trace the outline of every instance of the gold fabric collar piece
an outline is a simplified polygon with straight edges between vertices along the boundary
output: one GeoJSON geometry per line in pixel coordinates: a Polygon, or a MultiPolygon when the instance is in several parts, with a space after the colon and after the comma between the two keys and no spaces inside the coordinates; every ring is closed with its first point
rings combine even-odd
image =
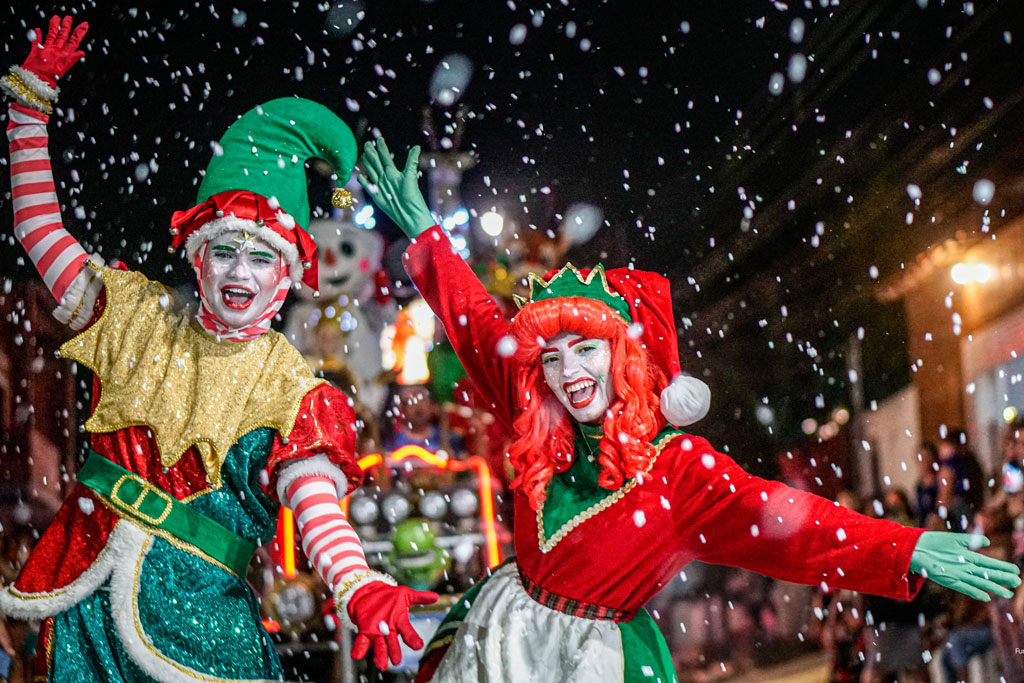
{"type": "Polygon", "coordinates": [[[166,287],[135,272],[102,269],[107,304],[99,320],[61,347],[60,354],[93,370],[102,384],[99,404],[84,426],[91,432],[108,433],[130,426],[146,425],[152,430],[164,467],[171,467],[194,444],[201,453],[209,482],[220,485],[220,470],[228,450],[241,436],[257,428],[270,427],[286,438],[293,428],[303,396],[324,381],[315,378],[299,352],[274,330],[247,342],[218,341],[194,325],[190,312],[173,306],[173,295],[166,287]]]}

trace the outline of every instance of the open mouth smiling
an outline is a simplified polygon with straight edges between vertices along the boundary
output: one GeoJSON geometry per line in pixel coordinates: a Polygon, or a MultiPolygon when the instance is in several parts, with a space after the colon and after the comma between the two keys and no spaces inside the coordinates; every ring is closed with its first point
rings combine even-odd
{"type": "Polygon", "coordinates": [[[245,287],[238,285],[229,285],[221,289],[221,296],[225,305],[234,310],[243,310],[247,308],[256,296],[254,292],[245,287]]]}
{"type": "Polygon", "coordinates": [[[590,378],[585,378],[568,383],[564,383],[562,388],[566,395],[571,406],[576,409],[584,408],[592,402],[596,396],[596,381],[590,378]]]}

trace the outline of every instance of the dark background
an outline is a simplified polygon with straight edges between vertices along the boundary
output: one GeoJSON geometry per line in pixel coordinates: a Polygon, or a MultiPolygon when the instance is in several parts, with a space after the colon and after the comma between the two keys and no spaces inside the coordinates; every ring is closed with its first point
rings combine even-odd
{"type": "MultiPolygon", "coordinates": [[[[474,75],[460,102],[468,108],[462,148],[475,151],[480,161],[466,176],[462,195],[469,209],[499,208],[536,230],[555,229],[568,205],[583,200],[601,207],[607,223],[590,242],[568,254],[577,263],[627,264],[664,273],[672,280],[685,370],[704,375],[714,391],[714,413],[700,429],[748,462],[800,438],[799,422],[851,404],[846,353],[850,339],[863,327],[863,387],[866,401],[883,398],[910,381],[900,305],[880,302],[876,294],[929,246],[965,232],[993,231],[1023,208],[1022,11],[1012,2],[784,2],[501,2],[495,1],[215,2],[19,4],[0,9],[0,46],[10,63],[20,63],[27,49],[26,33],[55,11],[90,22],[86,59],[65,78],[50,138],[67,227],[89,246],[175,286],[192,278],[179,256],[167,254],[169,216],[194,204],[198,175],[210,158],[210,146],[236,117],[262,101],[292,94],[314,99],[336,110],[364,140],[374,128],[385,133],[393,151],[428,142],[422,115],[434,67],[450,52],[465,53],[474,63],[474,75]],[[806,78],[773,95],[768,82],[798,52],[809,60],[806,78]],[[996,195],[987,209],[972,201],[972,186],[981,177],[996,182],[996,195]],[[753,417],[764,398],[776,413],[771,433],[753,417]],[[365,12],[354,28],[326,30],[328,17],[353,16],[365,12]],[[794,18],[806,23],[801,43],[789,39],[794,18]],[[510,33],[520,24],[527,28],[523,44],[510,44],[510,33]],[[921,187],[920,206],[907,194],[908,183],[921,187]]],[[[11,237],[10,209],[0,209],[0,269],[6,278],[36,277],[11,237]]],[[[0,203],[9,204],[9,176],[1,174],[0,203]]],[[[400,233],[383,219],[378,226],[390,240],[400,233]]],[[[310,202],[327,205],[326,183],[310,202]]]]}

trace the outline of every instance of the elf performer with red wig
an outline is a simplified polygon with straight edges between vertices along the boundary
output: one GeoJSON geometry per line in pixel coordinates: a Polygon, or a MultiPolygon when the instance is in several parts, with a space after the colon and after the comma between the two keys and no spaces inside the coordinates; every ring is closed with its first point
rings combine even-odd
{"type": "Polygon", "coordinates": [[[283,98],[268,102],[243,115],[226,131],[201,183],[196,205],[171,217],[172,250],[183,245],[201,295],[196,308],[179,306],[170,290],[137,272],[104,267],[101,257],[87,254],[64,227],[49,161],[47,127],[60,77],[84,55],[78,48],[88,26],[53,16],[45,42],[37,28],[28,60],[0,80],[0,88],[14,99],[8,111],[15,234],[58,303],[55,316],[77,332],[60,353],[93,371],[95,379],[89,455],[69,496],[14,583],[0,593],[0,614],[42,619],[37,676],[52,682],[245,681],[283,680],[284,673],[244,577],[253,551],[272,537],[281,503],[294,509],[306,555],[333,591],[343,621],[357,630],[352,656],[363,657],[372,647],[378,668],[400,660],[399,634],[415,648],[423,644],[408,622],[409,605],[435,601],[436,595],[397,586],[391,578],[368,569],[359,540],[339,509],[339,498],[361,483],[362,474],[354,459],[355,417],[348,397],[312,375],[303,357],[269,326],[292,286],[317,287],[317,248],[305,231],[309,216],[304,163],[315,156],[332,164],[342,188],[355,162],[358,147],[350,128],[328,109],[307,99],[283,98]]]}
{"type": "Polygon", "coordinates": [[[678,428],[705,415],[709,394],[702,382],[679,375],[678,348],[668,280],[656,274],[627,268],[579,270],[570,265],[541,277],[530,275],[530,295],[509,323],[429,214],[417,184],[418,148],[413,149],[402,172],[394,164],[382,138],[365,146],[360,181],[376,202],[414,241],[404,255],[406,269],[442,323],[464,366],[498,419],[510,426],[514,440],[508,453],[515,470],[515,557],[477,585],[452,609],[429,645],[417,681],[558,681],[585,682],[677,680],[665,643],[643,605],[691,560],[742,567],[782,580],[908,599],[917,593],[925,577],[983,601],[1020,583],[1016,566],[970,551],[966,534],[925,532],[853,513],[821,497],[750,475],[701,437],[678,428]]]}

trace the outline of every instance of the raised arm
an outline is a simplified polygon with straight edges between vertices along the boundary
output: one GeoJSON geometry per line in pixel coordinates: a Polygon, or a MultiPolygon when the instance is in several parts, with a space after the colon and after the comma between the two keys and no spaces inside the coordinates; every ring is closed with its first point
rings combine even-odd
{"type": "Polygon", "coordinates": [[[74,237],[64,228],[53,179],[48,147],[47,122],[58,93],[56,81],[85,54],[77,49],[89,26],[84,22],[72,30],[72,19],[53,16],[45,42],[40,42],[42,32],[37,28],[30,53],[22,66],[13,68],[0,82],[0,88],[14,100],[10,105],[7,132],[11,158],[11,172],[15,235],[39,272],[49,290],[60,304],[55,312],[57,318],[78,330],[85,326],[91,316],[93,305],[103,284],[92,270],[84,267],[89,256],[74,237]]]}
{"type": "MultiPolygon", "coordinates": [[[[702,561],[739,567],[791,582],[854,590],[904,600],[914,597],[924,577],[980,600],[988,600],[988,591],[1007,598],[1013,593],[1004,587],[1020,584],[1017,567],[971,551],[969,535],[929,532],[858,514],[821,497],[748,474],[727,456],[716,452],[700,437],[680,437],[674,474],[677,482],[673,507],[677,512],[676,523],[684,542],[702,561]]],[[[975,547],[988,541],[978,536],[975,547]]]]}
{"type": "Polygon", "coordinates": [[[361,163],[365,173],[358,179],[377,205],[414,241],[404,254],[404,265],[419,291],[443,325],[452,345],[476,387],[486,399],[493,415],[511,429],[513,401],[511,352],[502,353],[502,340],[507,336],[509,324],[502,312],[469,267],[453,248],[444,232],[435,223],[419,190],[417,176],[419,147],[411,149],[403,171],[399,171],[392,160],[383,137],[373,143],[366,143],[361,163]]]}

